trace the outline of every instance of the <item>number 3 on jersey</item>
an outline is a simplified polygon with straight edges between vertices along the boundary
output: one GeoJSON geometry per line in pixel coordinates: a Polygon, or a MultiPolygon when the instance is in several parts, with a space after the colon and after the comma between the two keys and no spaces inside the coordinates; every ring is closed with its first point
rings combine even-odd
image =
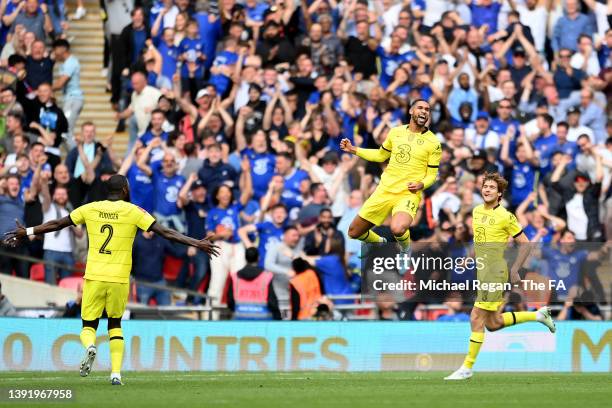
{"type": "Polygon", "coordinates": [[[106,249],[106,248],[110,241],[113,235],[113,228],[110,224],[105,224],[101,227],[100,231],[103,235],[104,234],[108,231],[108,236],[99,250],[99,253],[104,254],[111,254],[111,251],[106,249]]]}
{"type": "Polygon", "coordinates": [[[397,147],[398,153],[395,154],[395,158],[398,163],[407,163],[410,159],[411,146],[407,144],[404,144],[397,147]]]}

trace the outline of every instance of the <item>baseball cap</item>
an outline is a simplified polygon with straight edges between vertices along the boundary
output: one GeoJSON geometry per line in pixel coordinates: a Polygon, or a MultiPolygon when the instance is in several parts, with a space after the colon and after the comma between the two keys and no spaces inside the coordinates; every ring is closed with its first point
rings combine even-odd
{"type": "Polygon", "coordinates": [[[323,157],[321,160],[321,164],[332,163],[337,164],[338,162],[338,157],[336,153],[332,151],[333,152],[327,152],[323,157]]]}
{"type": "Polygon", "coordinates": [[[472,159],[480,159],[485,160],[487,159],[487,155],[486,151],[481,149],[478,149],[473,152],[472,159]]]}
{"type": "Polygon", "coordinates": [[[513,51],[513,55],[518,56],[525,56],[526,54],[525,49],[522,47],[516,47],[513,51]]]}
{"type": "Polygon", "coordinates": [[[567,114],[580,113],[580,108],[577,106],[572,106],[567,110],[567,114]]]}
{"type": "Polygon", "coordinates": [[[488,112],[484,111],[480,111],[478,114],[476,120],[483,119],[489,120],[490,116],[489,116],[488,112]]]}
{"type": "Polygon", "coordinates": [[[590,178],[585,174],[580,172],[576,174],[575,179],[574,181],[579,182],[590,182],[590,178]]]}
{"type": "Polygon", "coordinates": [[[204,88],[202,89],[200,89],[196,95],[196,99],[199,99],[205,96],[210,96],[208,89],[204,88]]]}
{"type": "Polygon", "coordinates": [[[197,179],[199,180],[194,181],[191,186],[191,191],[196,190],[196,189],[201,187],[203,188],[205,187],[201,180],[197,179]]]}

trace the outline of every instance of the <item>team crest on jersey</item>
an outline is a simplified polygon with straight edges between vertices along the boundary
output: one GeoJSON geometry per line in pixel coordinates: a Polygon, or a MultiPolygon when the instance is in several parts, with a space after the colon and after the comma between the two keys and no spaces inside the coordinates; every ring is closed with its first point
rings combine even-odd
{"type": "Polygon", "coordinates": [[[495,223],[495,222],[494,218],[491,218],[489,222],[490,225],[494,225],[495,223]]]}
{"type": "Polygon", "coordinates": [[[419,145],[423,145],[424,141],[423,139],[419,138],[417,140],[417,144],[419,145]]]}

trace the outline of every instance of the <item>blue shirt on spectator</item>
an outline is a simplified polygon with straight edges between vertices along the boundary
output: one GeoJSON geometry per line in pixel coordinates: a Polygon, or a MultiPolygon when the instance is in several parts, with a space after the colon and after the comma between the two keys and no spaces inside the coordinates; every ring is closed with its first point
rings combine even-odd
{"type": "Polygon", "coordinates": [[[259,259],[259,266],[263,268],[264,266],[265,256],[269,247],[272,245],[280,245],[284,231],[284,225],[279,227],[271,222],[267,221],[260,223],[255,224],[255,225],[259,239],[258,243],[259,259]]]}
{"type": "Polygon", "coordinates": [[[217,17],[213,23],[209,22],[209,14],[204,12],[199,12],[193,15],[193,18],[198,22],[200,38],[204,45],[204,52],[207,58],[204,62],[205,69],[209,69],[213,62],[216,56],[216,52],[217,44],[223,34],[221,20],[217,17]]]}
{"type": "Polygon", "coordinates": [[[162,62],[161,75],[171,80],[176,71],[176,68],[179,56],[179,52],[178,47],[173,45],[169,46],[163,41],[157,48],[162,58],[162,62]]]}
{"type": "Polygon", "coordinates": [[[250,162],[252,179],[254,192],[254,198],[258,200],[260,198],[264,196],[267,191],[270,182],[275,172],[275,167],[276,159],[275,155],[268,152],[261,153],[257,153],[250,148],[246,148],[241,152],[241,156],[247,156],[250,162]]]}
{"type": "Polygon", "coordinates": [[[133,33],[133,41],[132,48],[133,52],[131,57],[132,59],[132,63],[136,63],[140,54],[145,46],[145,44],[147,37],[147,33],[144,28],[139,30],[134,28],[133,33]]]}
{"type": "Polygon", "coordinates": [[[181,72],[181,76],[185,78],[189,77],[189,71],[187,62],[195,62],[196,66],[194,73],[195,77],[201,77],[203,74],[203,61],[196,55],[203,54],[204,49],[203,44],[200,38],[189,38],[185,37],[181,42],[178,48],[178,51],[181,55],[186,53],[187,57],[185,62],[182,66],[181,72]]]}
{"type": "Polygon", "coordinates": [[[557,52],[561,49],[566,48],[576,52],[577,46],[577,40],[580,34],[586,34],[592,37],[595,31],[592,21],[585,14],[579,13],[576,18],[572,19],[565,15],[558,19],[554,27],[553,35],[551,39],[551,46],[553,51],[557,52]]]}
{"type": "Polygon", "coordinates": [[[489,28],[487,33],[495,33],[498,31],[497,28],[498,16],[502,6],[500,3],[494,1],[490,5],[486,6],[477,4],[476,1],[471,1],[470,7],[472,14],[472,20],[471,24],[477,28],[479,28],[486,24],[489,28]]]}
{"type": "Polygon", "coordinates": [[[206,221],[208,206],[204,203],[200,203],[192,201],[184,208],[187,227],[187,236],[197,239],[201,239],[205,237],[206,233],[206,221]]]}
{"type": "Polygon", "coordinates": [[[581,89],[581,81],[587,77],[584,71],[577,69],[572,69],[572,74],[570,77],[565,70],[559,67],[554,73],[553,78],[560,97],[562,99],[568,98],[572,91],[581,89]]]}
{"type": "Polygon", "coordinates": [[[574,161],[578,152],[578,148],[576,142],[573,142],[567,141],[563,144],[557,144],[554,151],[556,152],[558,151],[563,153],[572,157],[574,161]]]}
{"type": "Polygon", "coordinates": [[[546,175],[551,169],[550,159],[555,150],[557,143],[557,138],[555,134],[551,134],[545,137],[541,135],[534,143],[534,147],[537,152],[539,152],[540,170],[542,173],[542,175],[546,175]]]}
{"type": "Polygon", "coordinates": [[[461,121],[461,117],[459,113],[459,108],[462,103],[467,102],[472,105],[472,110],[471,121],[475,122],[478,111],[478,96],[474,90],[470,88],[467,91],[459,87],[454,87],[449,96],[447,105],[452,118],[457,121],[461,121]]]}
{"type": "MultiPolygon", "coordinates": [[[[228,90],[231,80],[228,76],[221,74],[213,74],[210,78],[210,82],[215,88],[218,94],[222,95],[228,90]]],[[[217,55],[212,65],[216,67],[224,65],[233,65],[238,61],[238,56],[236,53],[228,51],[223,51],[217,55]]]]}
{"type": "MultiPolygon", "coordinates": [[[[154,163],[162,160],[164,152],[163,147],[159,146],[160,147],[153,148],[150,153],[150,162],[154,163]]],[[[155,137],[151,130],[147,130],[139,139],[145,148],[155,137]]],[[[169,137],[167,133],[162,131],[160,135],[161,140],[167,143],[169,137]]]]}
{"type": "Polygon", "coordinates": [[[144,172],[134,163],[128,170],[126,176],[130,186],[130,194],[131,202],[136,205],[139,206],[150,213],[154,210],[154,203],[151,199],[154,195],[154,186],[151,177],[144,172]]]}
{"type": "Polygon", "coordinates": [[[198,172],[198,177],[211,194],[219,184],[229,182],[230,186],[236,195],[238,184],[238,174],[234,168],[230,164],[224,163],[221,161],[213,165],[207,158],[198,172]]]}
{"type": "MultiPolygon", "coordinates": [[[[532,241],[537,234],[538,231],[533,225],[529,224],[528,226],[523,229],[523,231],[529,240],[532,241]]],[[[549,227],[544,227],[546,228],[548,232],[545,236],[541,238],[539,242],[544,243],[550,243],[552,240],[555,230],[549,227]]]]}
{"type": "Polygon", "coordinates": [[[163,216],[172,216],[181,214],[181,210],[177,205],[178,194],[186,179],[181,174],[175,174],[174,176],[168,177],[162,172],[162,162],[159,161],[150,165],[153,172],[152,176],[155,192],[155,201],[154,212],[158,213],[163,216]]]}
{"type": "Polygon", "coordinates": [[[391,54],[385,51],[383,47],[379,46],[376,50],[376,53],[380,59],[381,68],[380,79],[381,86],[386,89],[391,82],[392,82],[395,71],[402,63],[410,61],[416,57],[415,52],[409,52],[401,54],[391,54]]]}
{"type": "Polygon", "coordinates": [[[535,173],[536,169],[530,164],[526,162],[522,164],[516,160],[512,168],[510,186],[511,184],[511,202],[513,206],[518,206],[534,189],[535,173]]]}
{"type": "Polygon", "coordinates": [[[545,276],[558,281],[563,280],[566,290],[561,289],[557,290],[557,295],[561,295],[561,300],[566,296],[570,288],[578,284],[581,267],[588,256],[588,252],[584,250],[580,250],[569,253],[564,253],[557,249],[553,249],[546,245],[541,246],[542,256],[547,262],[548,267],[545,276]]]}
{"type": "Polygon", "coordinates": [[[186,252],[185,246],[177,245],[155,234],[149,239],[145,238],[140,230],[134,240],[132,255],[132,265],[133,263],[132,274],[136,279],[148,282],[158,282],[164,279],[163,269],[165,256],[170,255],[177,257],[182,257],[186,252]]]}
{"type": "MultiPolygon", "coordinates": [[[[321,278],[326,295],[343,295],[354,294],[347,276],[345,269],[338,255],[333,254],[331,255],[325,255],[320,257],[315,264],[321,278]]],[[[334,304],[342,304],[353,303],[353,300],[335,300],[334,304]]]]}
{"type": "Polygon", "coordinates": [[[7,195],[0,195],[0,234],[4,235],[6,233],[15,229],[15,220],[19,220],[20,224],[24,224],[24,204],[20,197],[12,198],[7,195]]]}
{"type": "Polygon", "coordinates": [[[241,241],[238,235],[238,229],[240,226],[239,214],[243,207],[240,203],[236,203],[225,209],[219,207],[215,207],[210,210],[206,222],[206,229],[209,231],[215,231],[219,225],[223,225],[226,228],[231,229],[233,233],[232,237],[227,241],[231,243],[237,243],[241,241]]]}

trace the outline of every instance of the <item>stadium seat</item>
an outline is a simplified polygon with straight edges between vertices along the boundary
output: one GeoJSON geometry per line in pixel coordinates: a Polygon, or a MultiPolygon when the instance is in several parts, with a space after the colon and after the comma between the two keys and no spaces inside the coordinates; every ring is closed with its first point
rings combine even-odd
{"type": "Polygon", "coordinates": [[[44,282],[45,280],[45,275],[44,264],[40,263],[36,263],[31,265],[30,270],[30,279],[35,281],[44,282]]]}
{"type": "Polygon", "coordinates": [[[58,285],[60,287],[77,291],[80,284],[81,286],[83,282],[83,277],[75,277],[72,276],[61,279],[58,285]]]}
{"type": "Polygon", "coordinates": [[[164,279],[171,282],[176,281],[181,270],[183,263],[182,259],[170,256],[166,256],[164,260],[163,271],[164,275],[164,279]]]}
{"type": "Polygon", "coordinates": [[[82,277],[84,274],[86,266],[86,263],[76,262],[74,265],[74,269],[75,269],[72,274],[72,276],[78,277],[82,277]]]}

